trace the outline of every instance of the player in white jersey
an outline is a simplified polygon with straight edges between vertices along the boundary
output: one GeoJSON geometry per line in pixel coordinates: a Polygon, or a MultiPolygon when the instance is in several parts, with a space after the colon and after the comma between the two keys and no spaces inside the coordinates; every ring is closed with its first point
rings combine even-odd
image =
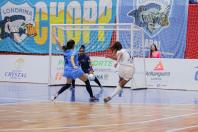
{"type": "Polygon", "coordinates": [[[113,53],[111,56],[106,56],[113,59],[117,61],[116,62],[114,65],[115,69],[116,67],[118,72],[119,78],[119,82],[116,88],[111,95],[112,96],[109,96],[105,98],[104,97],[104,101],[105,103],[109,101],[115,96],[118,94],[128,81],[132,79],[135,71],[135,68],[133,63],[133,59],[130,54],[127,50],[122,48],[122,46],[120,42],[115,42],[113,46],[112,45],[111,49],[113,53]]]}

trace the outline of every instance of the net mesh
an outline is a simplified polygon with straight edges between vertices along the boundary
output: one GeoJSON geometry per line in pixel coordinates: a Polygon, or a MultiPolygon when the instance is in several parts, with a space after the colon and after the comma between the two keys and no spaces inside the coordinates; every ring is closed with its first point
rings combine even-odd
{"type": "Polygon", "coordinates": [[[60,81],[61,83],[63,72],[64,66],[64,62],[63,57],[60,58],[63,54],[54,38],[54,34],[57,36],[62,45],[65,45],[67,41],[73,39],[75,42],[75,50],[77,50],[78,51],[81,46],[81,45],[85,45],[85,51],[89,56],[98,57],[104,57],[104,56],[112,54],[112,53],[109,48],[117,41],[120,41],[123,47],[124,48],[129,50],[132,56],[140,58],[145,57],[144,52],[144,41],[143,30],[137,27],[136,27],[132,24],[103,24],[105,25],[95,24],[85,25],[81,24],[77,25],[73,24],[53,24],[55,25],[51,25],[51,29],[50,36],[51,36],[49,52],[50,58],[50,76],[49,81],[51,85],[55,82],[60,81]]]}

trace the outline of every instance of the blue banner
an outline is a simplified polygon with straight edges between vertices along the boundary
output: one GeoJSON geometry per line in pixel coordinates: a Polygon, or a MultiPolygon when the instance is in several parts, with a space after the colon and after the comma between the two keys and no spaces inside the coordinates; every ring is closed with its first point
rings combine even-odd
{"type": "MultiPolygon", "coordinates": [[[[155,44],[158,48],[162,54],[162,58],[184,58],[184,54],[186,45],[186,34],[187,26],[188,4],[188,0],[132,0],[119,0],[119,23],[134,23],[138,30],[134,31],[133,46],[134,49],[143,49],[143,43],[146,48],[146,56],[148,56],[150,45],[155,44]],[[143,38],[144,43],[140,42],[143,38]],[[142,31],[144,35],[142,38],[142,31]]],[[[129,47],[131,46],[125,42],[127,41],[121,40],[125,47],[129,47]]],[[[122,31],[119,35],[120,39],[123,35],[122,31]]],[[[140,50],[137,52],[141,52],[140,50]]]]}
{"type": "MultiPolygon", "coordinates": [[[[77,0],[73,1],[69,0],[59,0],[58,2],[54,0],[47,0],[43,1],[37,0],[26,0],[28,1],[20,0],[13,0],[9,1],[5,0],[0,2],[0,6],[1,10],[0,15],[0,52],[18,53],[33,54],[48,54],[49,50],[50,34],[50,24],[95,24],[99,23],[102,24],[115,23],[116,19],[116,8],[117,0],[93,0],[95,1],[77,0]]],[[[77,31],[73,32],[69,31],[64,31],[64,32],[59,29],[57,29],[56,33],[62,43],[64,43],[69,39],[74,39],[78,48],[81,44],[85,44],[88,52],[102,51],[107,49],[110,44],[112,31],[107,33],[110,35],[104,35],[108,32],[101,31],[87,32],[77,31]],[[66,34],[67,38],[63,35],[66,34]]],[[[56,43],[54,39],[52,39],[53,47],[56,47],[56,43]]],[[[53,53],[58,53],[59,51],[53,48],[53,53]]]]}

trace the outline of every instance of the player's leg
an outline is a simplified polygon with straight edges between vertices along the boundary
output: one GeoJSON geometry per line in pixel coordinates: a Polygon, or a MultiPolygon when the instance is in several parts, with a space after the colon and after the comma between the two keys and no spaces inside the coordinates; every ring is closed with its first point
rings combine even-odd
{"type": "Polygon", "coordinates": [[[71,90],[75,88],[75,79],[72,79],[72,85],[70,89],[71,90]]]}
{"type": "Polygon", "coordinates": [[[65,85],[56,93],[52,99],[53,102],[58,96],[59,95],[71,86],[72,79],[68,78],[67,77],[67,81],[65,85]]]}
{"type": "Polygon", "coordinates": [[[112,96],[109,96],[105,98],[104,97],[104,102],[108,102],[109,101],[120,92],[125,85],[129,80],[124,80],[123,78],[119,78],[119,83],[115,89],[114,90],[112,94],[110,95],[112,96]]]}
{"type": "MultiPolygon", "coordinates": [[[[104,97],[104,102],[108,102],[109,101],[122,90],[121,89],[120,83],[118,83],[117,87],[116,87],[111,95],[112,96],[109,96],[105,98],[104,97]]],[[[123,79],[119,77],[119,82],[123,79]]]]}
{"type": "Polygon", "coordinates": [[[129,80],[126,80],[122,79],[119,83],[122,88],[119,93],[119,97],[121,97],[123,93],[123,88],[126,84],[126,82],[127,84],[129,80]],[[123,80],[124,80],[124,81],[123,82],[123,80]]]}
{"type": "MultiPolygon", "coordinates": [[[[96,76],[95,77],[94,82],[97,83],[100,88],[103,89],[103,88],[100,82],[96,76]]],[[[94,71],[92,69],[90,72],[89,70],[89,74],[94,74],[94,71]]]]}
{"type": "Polygon", "coordinates": [[[75,79],[72,79],[72,87],[75,88],[75,79]]]}
{"type": "Polygon", "coordinates": [[[103,89],[103,88],[97,77],[95,77],[94,82],[97,83],[100,88],[103,89]]]}
{"type": "Polygon", "coordinates": [[[93,93],[89,80],[87,78],[86,74],[84,74],[80,77],[78,78],[83,81],[84,83],[85,81],[86,86],[86,90],[87,90],[90,96],[90,101],[93,101],[98,100],[94,95],[93,97],[93,93]]]}
{"type": "Polygon", "coordinates": [[[75,100],[75,79],[72,79],[72,86],[70,87],[71,95],[71,102],[74,102],[75,100]]]}

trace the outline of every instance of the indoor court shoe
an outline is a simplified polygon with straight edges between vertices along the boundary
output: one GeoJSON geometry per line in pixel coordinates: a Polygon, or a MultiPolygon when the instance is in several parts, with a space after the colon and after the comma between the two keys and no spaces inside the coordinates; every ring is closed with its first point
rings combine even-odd
{"type": "Polygon", "coordinates": [[[122,97],[123,93],[123,91],[122,89],[119,93],[119,97],[122,97]]]}
{"type": "Polygon", "coordinates": [[[52,96],[51,101],[53,101],[54,102],[57,97],[58,96],[52,96]]]}
{"type": "Polygon", "coordinates": [[[100,90],[101,94],[102,94],[104,90],[103,86],[100,86],[100,90]]]}
{"type": "Polygon", "coordinates": [[[101,96],[103,92],[103,89],[99,89],[101,90],[96,94],[96,98],[98,98],[98,100],[101,96]]]}
{"type": "Polygon", "coordinates": [[[100,89],[103,90],[103,86],[100,86],[100,89]]]}
{"type": "Polygon", "coordinates": [[[105,104],[106,103],[111,100],[111,97],[107,97],[105,98],[104,99],[105,104]]]}
{"type": "Polygon", "coordinates": [[[71,91],[75,90],[75,87],[72,87],[71,85],[70,90],[71,91]]]}
{"type": "Polygon", "coordinates": [[[94,96],[95,97],[91,97],[89,101],[91,102],[95,102],[100,100],[94,96]]]}

